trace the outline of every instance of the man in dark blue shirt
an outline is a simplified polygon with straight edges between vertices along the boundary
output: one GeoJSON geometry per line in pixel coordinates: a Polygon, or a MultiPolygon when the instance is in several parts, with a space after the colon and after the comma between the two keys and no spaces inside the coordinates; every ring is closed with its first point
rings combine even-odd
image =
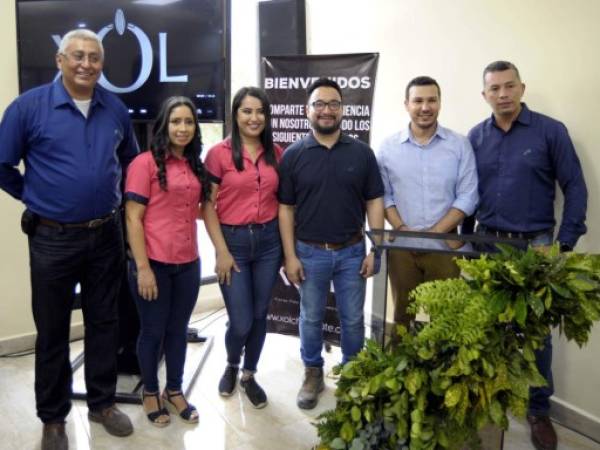
{"type": "Polygon", "coordinates": [[[383,229],[383,199],[384,189],[374,153],[368,145],[341,133],[340,126],[342,118],[342,96],[340,87],[332,80],[323,78],[314,82],[308,89],[307,115],[313,132],[289,147],[285,152],[280,167],[280,182],[278,196],[280,201],[279,220],[285,259],[285,269],[289,280],[300,286],[300,323],[301,355],[305,368],[305,378],[297,398],[297,405],[305,410],[316,407],[319,393],[324,389],[322,348],[323,344],[322,330],[327,295],[333,282],[341,327],[341,345],[344,363],[360,351],[364,340],[364,304],[366,279],[376,271],[376,254],[372,252],[365,256],[364,241],[365,212],[371,228],[383,229]]]}
{"type": "Polygon", "coordinates": [[[36,412],[44,424],[41,449],[66,449],[68,444],[64,423],[71,407],[72,377],[68,347],[71,311],[76,284],[80,282],[85,331],[85,376],[90,420],[101,423],[112,435],[125,436],[133,432],[129,418],[115,407],[117,331],[117,296],[123,271],[124,255],[123,235],[120,223],[121,183],[125,168],[138,151],[127,109],[118,98],[96,84],[102,70],[104,57],[101,41],[92,31],[79,29],[69,32],[62,39],[55,59],[62,75],[54,82],[31,90],[21,95],[6,109],[0,127],[0,188],[26,205],[22,220],[23,231],[28,234],[29,244],[33,316],[37,331],[35,373],[36,412]],[[23,175],[17,167],[22,159],[26,167],[23,175]]]}
{"type": "MultiPolygon", "coordinates": [[[[525,89],[517,69],[511,62],[497,61],[486,66],[483,74],[484,88],[482,95],[493,110],[492,116],[474,127],[469,134],[476,158],[479,180],[480,205],[476,215],[478,225],[477,232],[482,234],[527,239],[532,246],[546,246],[551,244],[554,238],[554,212],[555,184],[558,183],[564,195],[563,215],[557,238],[563,252],[572,250],[580,236],[586,232],[585,222],[587,203],[587,191],[580,163],[566,128],[561,122],[530,110],[521,100],[525,89]]],[[[550,397],[553,393],[551,364],[552,360],[552,343],[549,335],[542,350],[535,353],[538,369],[548,382],[548,387],[531,389],[528,417],[532,432],[531,437],[535,447],[542,450],[555,449],[557,444],[556,434],[549,418],[550,397]]]]}

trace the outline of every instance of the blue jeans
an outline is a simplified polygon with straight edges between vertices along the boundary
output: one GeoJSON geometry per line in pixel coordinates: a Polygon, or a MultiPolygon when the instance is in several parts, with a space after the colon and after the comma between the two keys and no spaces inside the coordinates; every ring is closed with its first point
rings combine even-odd
{"type": "MultiPolygon", "coordinates": [[[[537,369],[546,380],[549,385],[542,387],[536,387],[530,388],[529,396],[530,395],[528,411],[528,415],[541,416],[548,416],[550,409],[550,398],[554,392],[552,368],[552,338],[550,334],[544,338],[544,347],[535,351],[537,369]]],[[[534,246],[545,246],[552,245],[553,241],[553,231],[541,234],[530,240],[529,245],[534,246]]],[[[478,230],[478,234],[486,235],[486,233],[478,230]]],[[[521,249],[526,250],[522,246],[521,249]]]]}
{"type": "Polygon", "coordinates": [[[364,343],[364,306],[366,281],[359,272],[365,256],[365,243],[361,242],[336,251],[328,250],[297,241],[296,252],[302,264],[306,279],[300,284],[300,321],[301,357],[306,367],[322,367],[324,362],[321,354],[323,343],[323,321],[325,316],[327,296],[330,290],[330,284],[333,280],[336,302],[341,328],[341,346],[344,363],[360,351],[364,343]]]}
{"type": "Polygon", "coordinates": [[[158,299],[151,301],[145,300],[138,294],[137,277],[137,269],[134,261],[129,261],[128,279],[132,295],[135,300],[140,320],[140,332],[137,345],[137,350],[144,388],[149,393],[157,392],[159,388],[157,373],[162,347],[164,346],[166,369],[166,387],[171,391],[181,391],[187,344],[187,327],[198,296],[200,284],[200,264],[199,260],[183,264],[168,264],[150,260],[150,264],[156,279],[158,290],[158,299]]]}
{"type": "Polygon", "coordinates": [[[222,231],[228,248],[240,270],[239,273],[232,269],[230,285],[222,284],[220,286],[229,318],[229,322],[225,337],[228,364],[234,366],[240,365],[242,349],[245,351],[243,369],[255,373],[266,336],[266,319],[271,298],[271,293],[281,267],[282,253],[278,224],[276,219],[264,224],[240,226],[221,225],[222,231]]]}
{"type": "Polygon", "coordinates": [[[117,212],[113,218],[99,227],[94,229],[65,227],[61,228],[39,224],[29,239],[29,249],[33,316],[37,331],[35,367],[35,387],[37,414],[44,423],[63,422],[71,409],[72,373],[69,358],[69,336],[71,315],[77,282],[81,283],[81,302],[85,328],[84,349],[87,402],[90,410],[99,410],[113,404],[117,379],[118,315],[117,300],[124,269],[124,245],[120,216],[117,212]]]}

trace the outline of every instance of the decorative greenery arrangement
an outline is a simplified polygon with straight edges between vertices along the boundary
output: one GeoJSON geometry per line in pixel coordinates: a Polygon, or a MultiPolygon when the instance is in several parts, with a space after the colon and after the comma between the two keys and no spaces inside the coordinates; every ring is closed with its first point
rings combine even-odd
{"type": "Polygon", "coordinates": [[[558,326],[567,338],[582,346],[587,340],[594,322],[600,320],[600,255],[560,254],[556,246],[545,253],[531,249],[524,252],[502,245],[500,253],[471,260],[458,260],[463,278],[425,283],[414,290],[412,311],[421,310],[430,315],[430,322],[411,333],[398,326],[399,343],[384,350],[371,340],[354,360],[336,369],[340,376],[336,392],[336,408],[319,416],[317,426],[321,449],[377,450],[408,449],[461,449],[465,444],[477,447],[477,431],[491,422],[506,430],[508,426],[507,411],[516,416],[525,416],[530,386],[541,386],[545,384],[535,365],[535,350],[542,347],[544,338],[553,326],[558,326]]]}

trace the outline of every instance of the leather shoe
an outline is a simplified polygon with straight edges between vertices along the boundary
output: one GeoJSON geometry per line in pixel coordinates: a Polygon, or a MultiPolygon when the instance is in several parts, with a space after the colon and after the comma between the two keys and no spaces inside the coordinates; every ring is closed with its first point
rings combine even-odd
{"type": "Polygon", "coordinates": [[[49,423],[44,425],[41,446],[41,450],[68,450],[68,439],[65,430],[65,423],[49,423]]]}
{"type": "Polygon", "coordinates": [[[109,434],[120,437],[128,436],[133,433],[133,426],[127,415],[122,412],[114,405],[99,411],[88,411],[88,419],[94,422],[101,423],[109,434]]]}
{"type": "Polygon", "coordinates": [[[538,450],[556,450],[557,446],[557,436],[551,420],[548,416],[534,416],[528,415],[527,418],[531,428],[531,440],[534,446],[538,450]]]}

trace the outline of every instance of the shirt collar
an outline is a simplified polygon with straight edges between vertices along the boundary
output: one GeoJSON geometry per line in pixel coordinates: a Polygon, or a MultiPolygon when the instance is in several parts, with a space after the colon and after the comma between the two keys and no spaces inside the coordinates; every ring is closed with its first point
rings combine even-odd
{"type": "MultiPolygon", "coordinates": [[[[53,83],[53,93],[52,106],[55,108],[67,104],[69,104],[75,108],[77,108],[72,98],[67,91],[62,81],[62,76],[56,79],[53,83]]],[[[96,86],[93,93],[90,108],[98,104],[104,105],[104,100],[103,93],[100,88],[96,86]]]]}
{"type": "MultiPolygon", "coordinates": [[[[530,110],[524,102],[521,102],[521,110],[514,122],[517,122],[523,125],[528,126],[530,125],[531,121],[532,114],[530,110]]],[[[495,115],[492,113],[490,119],[490,123],[496,127],[495,115]]]]}
{"type": "MultiPolygon", "coordinates": [[[[410,129],[410,122],[405,128],[401,130],[399,136],[401,144],[409,141],[413,143],[417,143],[416,142],[410,129]]],[[[431,143],[436,136],[437,136],[444,140],[448,138],[448,134],[447,130],[438,123],[437,124],[436,130],[434,134],[431,138],[429,142],[431,143]]]]}
{"type": "MultiPolygon", "coordinates": [[[[224,139],[223,144],[224,147],[230,149],[228,150],[232,150],[232,145],[231,136],[229,135],[224,139]]],[[[257,162],[261,156],[262,156],[264,152],[264,147],[263,149],[262,144],[257,150],[257,162]]],[[[247,159],[250,160],[250,158],[242,143],[242,157],[247,159]]]]}
{"type": "MultiPolygon", "coordinates": [[[[314,135],[311,131],[306,137],[306,146],[309,147],[318,147],[323,145],[319,143],[314,136],[314,135]]],[[[339,137],[337,142],[333,145],[335,146],[339,143],[352,143],[352,138],[346,135],[342,132],[339,137]]]]}

